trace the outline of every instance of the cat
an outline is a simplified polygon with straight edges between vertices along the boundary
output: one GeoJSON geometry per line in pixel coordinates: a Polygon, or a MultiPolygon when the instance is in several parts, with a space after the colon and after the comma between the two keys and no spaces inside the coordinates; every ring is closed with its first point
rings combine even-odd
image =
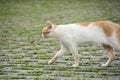
{"type": "Polygon", "coordinates": [[[111,21],[98,21],[94,22],[88,22],[78,23],[62,25],[56,25],[50,22],[49,21],[47,25],[44,29],[43,27],[42,33],[42,37],[46,38],[48,37],[52,37],[57,39],[57,41],[58,39],[61,45],[61,48],[59,52],[49,61],[48,60],[48,64],[52,64],[53,63],[60,57],[69,50],[72,54],[75,61],[75,63],[71,66],[75,67],[79,66],[79,62],[78,49],[78,45],[79,43],[88,42],[97,42],[101,44],[102,44],[103,47],[107,52],[109,56],[109,57],[106,63],[101,65],[101,66],[106,67],[115,59],[114,50],[115,49],[120,51],[120,25],[111,21]]]}

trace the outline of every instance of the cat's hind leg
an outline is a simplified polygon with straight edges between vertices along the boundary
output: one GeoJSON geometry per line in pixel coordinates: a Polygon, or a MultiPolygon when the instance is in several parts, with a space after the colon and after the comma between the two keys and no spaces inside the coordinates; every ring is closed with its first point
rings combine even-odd
{"type": "Polygon", "coordinates": [[[102,67],[106,67],[115,59],[114,50],[111,46],[103,44],[102,45],[103,47],[107,52],[109,56],[109,57],[106,63],[101,65],[102,67]]]}

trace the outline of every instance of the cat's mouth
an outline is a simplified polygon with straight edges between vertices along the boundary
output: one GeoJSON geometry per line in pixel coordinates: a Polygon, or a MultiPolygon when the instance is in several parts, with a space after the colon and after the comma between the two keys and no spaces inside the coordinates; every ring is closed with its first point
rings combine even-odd
{"type": "Polygon", "coordinates": [[[44,39],[48,37],[46,36],[45,36],[42,32],[42,38],[44,39]]]}
{"type": "Polygon", "coordinates": [[[45,37],[43,33],[42,32],[42,37],[44,40],[45,37]]]}

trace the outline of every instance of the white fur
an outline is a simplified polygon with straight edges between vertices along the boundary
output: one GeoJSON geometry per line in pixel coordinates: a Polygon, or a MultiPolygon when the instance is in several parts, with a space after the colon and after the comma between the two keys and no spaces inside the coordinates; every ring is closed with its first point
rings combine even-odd
{"type": "Polygon", "coordinates": [[[87,27],[78,25],[76,24],[59,25],[58,26],[58,27],[50,33],[50,38],[51,36],[51,35],[55,38],[59,40],[67,46],[77,45],[82,42],[97,42],[102,44],[106,44],[110,45],[116,49],[120,49],[120,45],[118,43],[117,38],[115,32],[113,33],[111,37],[107,37],[102,28],[98,26],[91,23],[91,25],[90,23],[87,27]]]}
{"type": "Polygon", "coordinates": [[[75,45],[76,45],[82,42],[96,42],[108,44],[107,38],[103,30],[99,27],[93,24],[88,25],[88,27],[84,27],[76,24],[70,24],[66,25],[58,25],[58,28],[56,28],[54,36],[55,35],[60,38],[58,39],[64,43],[68,42],[66,43],[68,43],[68,47],[71,43],[75,45]]]}
{"type": "Polygon", "coordinates": [[[110,45],[116,49],[120,51],[120,45],[119,45],[117,40],[118,40],[116,36],[116,33],[114,31],[111,37],[108,37],[108,39],[109,45],[110,45]]]}

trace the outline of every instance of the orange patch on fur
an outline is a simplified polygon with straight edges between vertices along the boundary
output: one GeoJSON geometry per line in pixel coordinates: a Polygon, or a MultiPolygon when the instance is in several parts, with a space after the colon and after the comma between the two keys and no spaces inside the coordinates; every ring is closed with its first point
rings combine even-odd
{"type": "Polygon", "coordinates": [[[114,27],[115,29],[117,25],[117,24],[110,21],[96,21],[98,22],[94,22],[92,23],[102,28],[107,36],[110,37],[112,35],[114,27]]]}
{"type": "Polygon", "coordinates": [[[77,23],[77,25],[85,26],[85,27],[89,25],[91,22],[83,22],[81,23],[77,23]]]}
{"type": "Polygon", "coordinates": [[[104,44],[102,44],[102,45],[106,51],[114,52],[112,51],[114,51],[112,47],[108,45],[104,44]]]}
{"type": "Polygon", "coordinates": [[[57,28],[57,25],[55,25],[51,23],[51,25],[49,26],[45,26],[47,27],[43,28],[42,33],[46,36],[52,31],[49,31],[53,28],[57,28]]]}
{"type": "Polygon", "coordinates": [[[109,55],[109,58],[112,60],[114,60],[115,56],[114,54],[114,50],[111,46],[104,44],[102,45],[105,50],[106,50],[109,55]]]}
{"type": "Polygon", "coordinates": [[[120,36],[118,34],[120,34],[120,25],[116,23],[109,21],[98,21],[94,22],[87,22],[77,23],[77,25],[80,25],[86,27],[90,24],[92,23],[96,25],[97,26],[101,27],[104,31],[107,36],[110,37],[112,34],[114,30],[116,30],[115,33],[116,31],[117,35],[119,43],[120,43],[120,36]]]}
{"type": "Polygon", "coordinates": [[[42,32],[45,36],[46,35],[50,33],[50,32],[47,27],[45,27],[42,32]]]}
{"type": "Polygon", "coordinates": [[[117,38],[118,38],[118,42],[120,45],[120,28],[116,30],[117,38]]]}

